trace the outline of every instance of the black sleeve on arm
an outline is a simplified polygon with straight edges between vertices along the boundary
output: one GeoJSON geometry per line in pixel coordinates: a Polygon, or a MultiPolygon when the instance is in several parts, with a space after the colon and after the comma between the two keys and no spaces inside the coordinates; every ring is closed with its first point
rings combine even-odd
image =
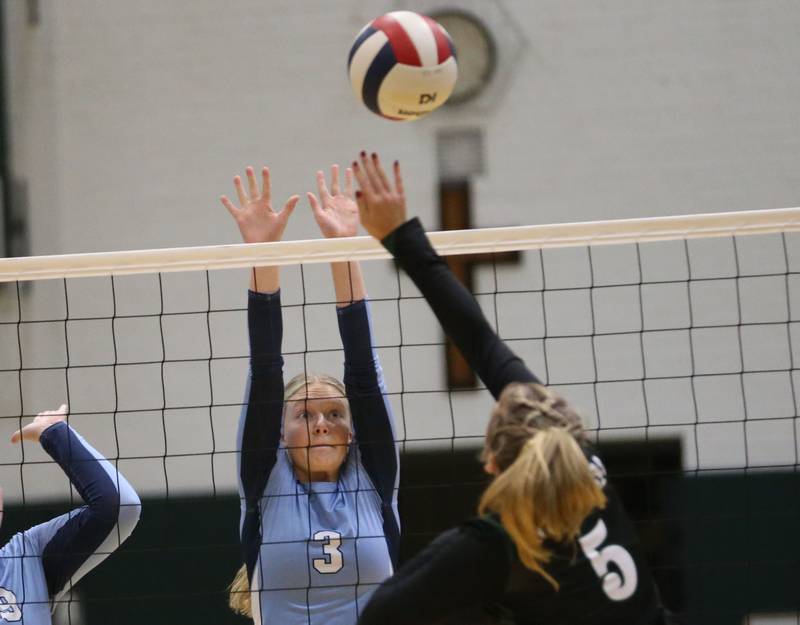
{"type": "Polygon", "coordinates": [[[431,625],[457,613],[469,613],[477,608],[498,602],[502,597],[509,571],[508,551],[503,537],[497,532],[482,532],[470,527],[461,527],[444,532],[427,547],[404,565],[377,589],[362,613],[358,625],[431,625]]]}
{"type": "Polygon", "coordinates": [[[282,336],[282,317],[279,292],[268,294],[249,291],[248,297],[248,323],[250,347],[250,370],[248,382],[247,404],[243,409],[237,436],[237,445],[241,452],[239,470],[240,486],[244,500],[241,536],[245,562],[251,577],[261,539],[259,502],[276,461],[280,441],[283,404],[283,360],[281,352],[282,336]]]}
{"type": "Polygon", "coordinates": [[[249,391],[241,443],[241,478],[246,497],[251,500],[261,498],[267,480],[275,462],[280,439],[283,393],[282,323],[280,292],[268,294],[249,291],[248,297],[248,322],[250,349],[250,368],[249,391]]]}
{"type": "Polygon", "coordinates": [[[50,426],[41,434],[40,441],[43,448],[60,466],[80,495],[86,505],[60,519],[68,518],[63,524],[55,523],[43,524],[37,528],[43,534],[48,534],[42,547],[42,563],[50,597],[55,597],[65,587],[69,580],[103,544],[117,525],[121,512],[128,518],[127,527],[121,531],[120,542],[129,535],[139,518],[140,503],[135,493],[124,479],[116,478],[125,485],[121,493],[112,477],[65,421],[50,426]],[[130,506],[127,511],[121,506],[130,506]]]}
{"type": "Polygon", "coordinates": [[[382,503],[383,528],[393,565],[398,565],[400,534],[396,510],[396,503],[398,480],[398,451],[393,426],[393,418],[387,396],[381,367],[373,345],[369,306],[365,299],[336,310],[345,357],[344,380],[362,463],[378,493],[382,503]]]}
{"type": "Polygon", "coordinates": [[[362,300],[336,310],[345,358],[344,382],[351,409],[357,440],[361,453],[363,464],[385,504],[392,504],[398,471],[397,453],[391,415],[386,397],[381,367],[373,348],[367,300],[362,300]]]}
{"type": "Polygon", "coordinates": [[[471,293],[460,283],[443,260],[432,247],[418,219],[414,218],[390,233],[382,242],[398,261],[425,297],[444,329],[496,399],[507,384],[514,382],[541,382],[496,334],[489,324],[471,293]]]}

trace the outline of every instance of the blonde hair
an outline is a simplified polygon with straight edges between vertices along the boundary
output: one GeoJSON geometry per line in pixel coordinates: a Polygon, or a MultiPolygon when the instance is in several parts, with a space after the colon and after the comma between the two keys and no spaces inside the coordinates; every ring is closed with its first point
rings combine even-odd
{"type": "Polygon", "coordinates": [[[242,564],[228,588],[229,592],[229,599],[228,604],[231,610],[236,613],[252,619],[252,611],[250,585],[249,583],[246,566],[242,564]]]}
{"type": "MultiPolygon", "coordinates": [[[[284,388],[284,409],[290,399],[302,389],[318,384],[330,386],[339,393],[345,404],[348,416],[350,419],[349,406],[346,396],[346,390],[344,384],[336,378],[327,374],[301,373],[291,378],[284,388]]],[[[229,598],[228,604],[233,612],[252,619],[251,591],[246,566],[242,564],[228,588],[229,598]]]]}
{"type": "Polygon", "coordinates": [[[341,381],[334,377],[326,374],[308,373],[300,373],[291,378],[284,388],[284,412],[286,406],[293,396],[297,394],[302,389],[307,389],[312,386],[317,385],[323,385],[332,387],[339,394],[335,397],[341,397],[345,404],[349,416],[349,404],[347,400],[345,386],[341,381]]]}
{"type": "Polygon", "coordinates": [[[492,457],[501,472],[484,492],[479,504],[479,514],[495,513],[514,542],[520,559],[527,568],[540,574],[558,590],[558,582],[543,569],[552,555],[544,545],[545,537],[560,543],[577,539],[583,521],[594,509],[605,507],[606,499],[599,484],[594,479],[580,445],[586,438],[580,418],[560,396],[541,384],[510,384],[502,394],[493,412],[487,433],[484,458],[492,457]]]}

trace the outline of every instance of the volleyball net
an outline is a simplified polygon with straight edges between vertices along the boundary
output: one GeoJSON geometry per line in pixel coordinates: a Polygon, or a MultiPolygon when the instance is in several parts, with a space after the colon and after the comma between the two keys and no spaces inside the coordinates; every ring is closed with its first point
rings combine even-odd
{"type": "MultiPolygon", "coordinates": [[[[800,548],[791,531],[800,518],[797,368],[800,347],[800,208],[705,215],[430,233],[433,244],[465,276],[491,324],[541,379],[558,390],[579,409],[592,439],[612,457],[608,468],[655,552],[668,554],[660,574],[678,602],[711,616],[735,614],[746,619],[782,612],[795,619],[797,594],[779,580],[799,578],[800,548]],[[719,584],[741,588],[741,598],[715,604],[719,584]]],[[[375,345],[382,364],[404,464],[416,454],[432,459],[400,493],[405,533],[429,539],[434,524],[409,512],[425,488],[481,487],[475,472],[441,469],[479,450],[493,401],[447,347],[440,326],[415,287],[372,238],[359,238],[6,259],[0,260],[0,435],[3,440],[40,411],[69,403],[71,424],[122,471],[146,501],[227,496],[236,493],[236,433],[248,368],[246,293],[250,266],[281,265],[285,375],[309,371],[340,375],[343,359],[327,262],[361,260],[371,302],[375,345]]],[[[4,448],[0,468],[9,514],[46,500],[74,498],[62,473],[39,448],[31,444],[4,448]]],[[[236,544],[235,527],[220,543],[236,544]]],[[[143,596],[160,593],[144,584],[143,596]]]]}

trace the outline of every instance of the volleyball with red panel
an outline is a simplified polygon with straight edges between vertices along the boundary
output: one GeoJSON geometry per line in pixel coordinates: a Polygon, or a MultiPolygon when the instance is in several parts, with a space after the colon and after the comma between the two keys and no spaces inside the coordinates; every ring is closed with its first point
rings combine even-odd
{"type": "Polygon", "coordinates": [[[431,18],[411,11],[395,11],[384,15],[367,24],[358,34],[351,48],[348,60],[349,77],[356,96],[373,112],[385,118],[398,121],[419,119],[442,105],[452,93],[458,74],[455,48],[450,37],[443,27],[431,18]]]}

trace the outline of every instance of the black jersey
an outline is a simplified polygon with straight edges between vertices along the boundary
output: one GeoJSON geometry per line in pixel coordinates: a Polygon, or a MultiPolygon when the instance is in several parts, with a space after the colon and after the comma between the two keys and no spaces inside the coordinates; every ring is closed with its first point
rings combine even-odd
{"type": "MultiPolygon", "coordinates": [[[[557,591],[546,578],[524,567],[516,555],[514,544],[497,519],[491,517],[477,518],[439,536],[378,589],[362,616],[361,625],[428,624],[451,622],[454,616],[461,622],[501,622],[504,614],[519,624],[574,625],[643,625],[661,622],[663,612],[654,583],[631,524],[612,486],[607,482],[603,463],[590,447],[584,448],[588,464],[607,496],[607,506],[586,517],[578,540],[565,545],[545,541],[553,556],[544,569],[560,584],[557,591]]],[[[471,294],[460,284],[431,246],[417,218],[399,227],[383,241],[423,294],[445,330],[496,399],[508,383],[540,381],[494,332],[471,294]]]]}
{"type": "Polygon", "coordinates": [[[562,543],[545,540],[544,544],[553,555],[543,569],[558,583],[558,590],[541,575],[525,567],[517,557],[512,541],[499,522],[492,518],[478,519],[469,523],[478,532],[497,534],[495,542],[505,539],[508,555],[505,567],[496,573],[505,575],[506,580],[499,603],[513,614],[518,624],[559,625],[651,624],[656,622],[660,609],[657,592],[648,566],[643,556],[637,536],[612,485],[607,482],[603,465],[598,456],[589,448],[584,448],[587,460],[607,499],[606,507],[591,514],[584,520],[578,540],[562,543]]]}
{"type": "Polygon", "coordinates": [[[607,498],[606,507],[589,515],[584,522],[578,540],[565,543],[544,540],[553,557],[543,568],[558,584],[558,590],[542,575],[525,567],[517,556],[514,543],[497,518],[490,516],[473,519],[440,535],[425,549],[400,568],[395,575],[378,589],[362,615],[361,625],[421,625],[447,623],[501,623],[506,621],[520,625],[652,625],[665,622],[657,591],[635,533],[613,488],[605,479],[605,471],[598,456],[586,448],[587,459],[607,498]]]}

